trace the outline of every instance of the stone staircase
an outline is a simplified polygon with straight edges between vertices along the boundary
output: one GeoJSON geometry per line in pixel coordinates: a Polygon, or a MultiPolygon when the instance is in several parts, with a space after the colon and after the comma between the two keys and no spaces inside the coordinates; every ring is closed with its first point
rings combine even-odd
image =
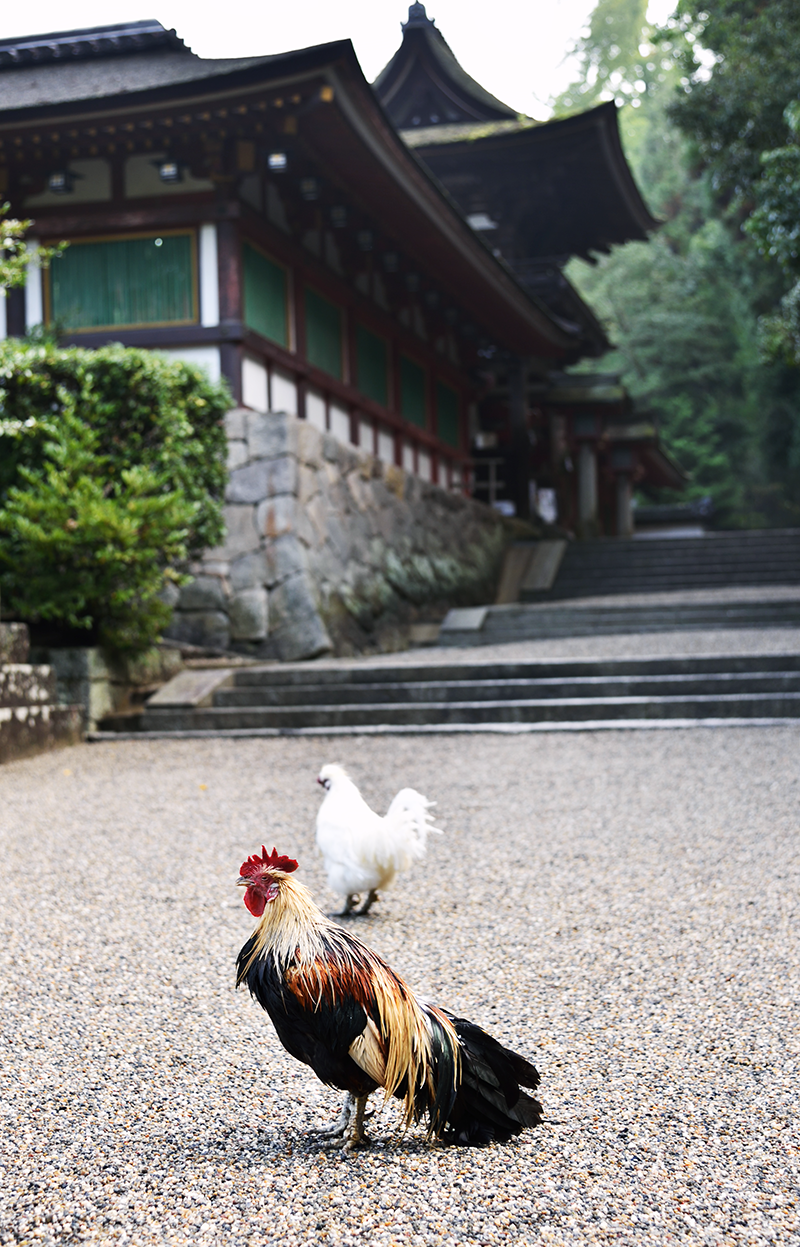
{"type": "Polygon", "coordinates": [[[28,663],[29,641],[27,626],[20,624],[2,624],[0,628],[0,763],[63,745],[77,743],[81,738],[83,724],[81,706],[58,704],[55,670],[48,665],[36,665],[28,663]]]}
{"type": "MultiPolygon", "coordinates": [[[[271,735],[492,730],[503,731],[773,723],[800,723],[800,654],[762,656],[678,657],[621,660],[595,659],[530,662],[463,662],[411,665],[347,667],[256,667],[219,673],[216,688],[207,685],[201,703],[183,704],[167,685],[137,720],[138,732],[150,735],[271,735]]],[[[95,738],[109,738],[115,733],[101,731],[95,738]]]]}
{"type": "Polygon", "coordinates": [[[800,586],[800,529],[709,533],[697,538],[604,539],[568,543],[551,586],[545,589],[520,589],[520,601],[539,602],[622,594],[632,594],[758,586],[800,586]]]}

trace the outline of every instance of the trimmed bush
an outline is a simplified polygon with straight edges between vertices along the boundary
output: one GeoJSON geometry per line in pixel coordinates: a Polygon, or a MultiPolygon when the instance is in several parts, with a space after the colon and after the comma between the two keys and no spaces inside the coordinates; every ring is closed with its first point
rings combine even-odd
{"type": "Polygon", "coordinates": [[[114,346],[95,351],[11,342],[0,343],[0,583],[4,612],[33,623],[44,621],[65,629],[81,628],[119,652],[138,652],[153,644],[170,615],[160,596],[168,580],[182,581],[178,568],[189,556],[221,541],[226,445],[222,417],[231,404],[226,390],[187,365],[147,352],[114,346]]]}

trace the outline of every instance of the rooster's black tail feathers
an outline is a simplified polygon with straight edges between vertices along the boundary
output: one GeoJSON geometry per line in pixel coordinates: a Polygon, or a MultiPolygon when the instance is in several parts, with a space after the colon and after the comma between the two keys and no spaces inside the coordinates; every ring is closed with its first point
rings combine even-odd
{"type": "Polygon", "coordinates": [[[456,1081],[451,1058],[448,1063],[449,1045],[437,1042],[439,1025],[435,1017],[429,1014],[433,1027],[434,1062],[437,1091],[435,1102],[428,1107],[432,1131],[446,1143],[480,1145],[496,1140],[503,1142],[542,1121],[541,1104],[520,1088],[536,1089],[540,1080],[537,1070],[522,1056],[504,1047],[475,1024],[446,1013],[459,1038],[460,1056],[460,1072],[456,1081]]]}

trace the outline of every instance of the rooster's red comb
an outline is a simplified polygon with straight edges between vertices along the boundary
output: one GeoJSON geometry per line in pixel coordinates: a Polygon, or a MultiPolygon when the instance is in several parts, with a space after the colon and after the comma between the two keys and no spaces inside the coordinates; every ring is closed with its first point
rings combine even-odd
{"type": "Polygon", "coordinates": [[[298,862],[286,856],[278,854],[275,848],[269,854],[266,847],[262,845],[262,856],[252,855],[243,863],[240,869],[240,877],[251,878],[262,873],[266,870],[279,870],[288,874],[298,869],[298,862]]]}

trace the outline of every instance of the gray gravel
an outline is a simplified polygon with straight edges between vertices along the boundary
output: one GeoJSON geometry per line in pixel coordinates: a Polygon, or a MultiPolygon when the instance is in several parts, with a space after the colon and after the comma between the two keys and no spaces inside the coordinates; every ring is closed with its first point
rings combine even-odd
{"type": "Polygon", "coordinates": [[[3,927],[0,1243],[38,1244],[392,1244],[800,1244],[797,1071],[800,1066],[800,978],[797,947],[800,726],[781,728],[523,738],[147,741],[79,747],[0,768],[0,911],[3,927]],[[330,760],[343,761],[379,808],[405,783],[434,797],[446,835],[432,838],[427,866],[403,878],[361,926],[367,938],[419,990],[467,1015],[536,1061],[547,1124],[507,1145],[478,1150],[430,1147],[419,1129],[400,1136],[391,1108],[370,1123],[374,1149],[349,1161],[319,1148],[309,1130],[332,1116],[340,1098],[282,1051],[263,1012],[233,985],[233,959],[252,926],[234,884],[241,859],[264,842],[300,857],[302,875],[328,909],[334,904],[313,846],[317,767],[330,760]]]}

